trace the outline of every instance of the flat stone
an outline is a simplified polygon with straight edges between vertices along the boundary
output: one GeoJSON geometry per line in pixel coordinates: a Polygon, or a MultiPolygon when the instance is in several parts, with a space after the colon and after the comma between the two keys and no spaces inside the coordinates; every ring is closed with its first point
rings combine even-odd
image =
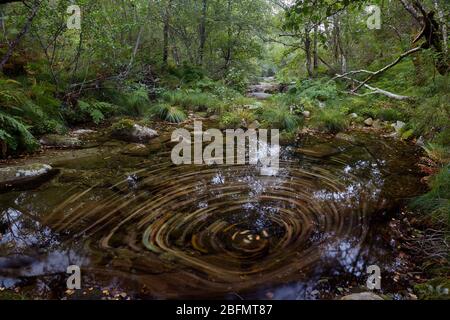
{"type": "Polygon", "coordinates": [[[377,295],[371,292],[361,292],[363,293],[358,293],[345,296],[340,299],[343,300],[361,300],[365,301],[374,300],[384,300],[384,299],[377,295]]]}
{"type": "Polygon", "coordinates": [[[297,152],[305,155],[314,157],[319,158],[323,158],[335,155],[341,153],[341,150],[338,149],[329,145],[330,144],[320,144],[307,148],[297,148],[296,150],[297,152]]]}
{"type": "Polygon", "coordinates": [[[83,142],[78,138],[64,135],[53,134],[49,134],[44,136],[40,139],[40,143],[45,146],[57,147],[62,148],[77,148],[82,146],[83,142]]]}
{"type": "Polygon", "coordinates": [[[51,166],[46,164],[32,164],[28,165],[7,167],[0,168],[0,191],[9,190],[18,187],[33,187],[38,184],[44,182],[53,176],[56,171],[57,170],[53,170],[51,166]]]}

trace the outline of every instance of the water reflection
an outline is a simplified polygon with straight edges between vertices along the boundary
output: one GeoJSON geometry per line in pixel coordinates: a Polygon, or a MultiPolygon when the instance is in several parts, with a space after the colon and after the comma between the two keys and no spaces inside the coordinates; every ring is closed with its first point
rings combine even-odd
{"type": "MultiPolygon", "coordinates": [[[[222,297],[231,292],[251,294],[269,285],[275,298],[316,298],[316,283],[324,276],[362,276],[374,245],[367,242],[371,233],[371,217],[382,209],[379,204],[388,202],[392,204],[404,196],[398,187],[393,193],[390,188],[396,167],[412,166],[413,161],[390,154],[386,160],[382,152],[367,152],[367,146],[344,146],[338,147],[339,153],[320,158],[298,154],[293,146],[281,149],[280,169],[274,176],[262,176],[257,165],[174,166],[170,161],[169,151],[138,161],[124,155],[111,155],[108,163],[96,168],[78,166],[79,177],[69,182],[63,168],[61,176],[39,190],[0,195],[0,281],[11,283],[25,277],[63,273],[68,264],[81,264],[93,274],[106,272],[111,278],[120,279],[125,283],[135,281],[144,286],[152,296],[162,298],[216,296],[222,297]],[[94,171],[100,176],[103,166],[108,180],[102,180],[85,188],[84,173],[91,177],[94,171]],[[116,172],[117,179],[110,179],[111,170],[116,172]]],[[[419,178],[411,173],[407,179],[418,183],[419,178]]],[[[379,143],[371,140],[370,145],[379,143]]]]}

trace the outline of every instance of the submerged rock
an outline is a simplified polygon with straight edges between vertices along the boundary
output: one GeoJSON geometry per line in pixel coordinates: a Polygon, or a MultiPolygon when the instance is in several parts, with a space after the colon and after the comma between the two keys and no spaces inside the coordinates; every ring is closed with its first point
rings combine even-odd
{"type": "Polygon", "coordinates": [[[345,296],[340,299],[343,300],[362,300],[366,301],[371,300],[384,300],[384,299],[377,295],[371,292],[361,292],[363,293],[358,293],[345,296]]]}
{"type": "Polygon", "coordinates": [[[75,148],[80,147],[84,144],[83,143],[79,138],[64,135],[52,134],[51,134],[43,136],[40,140],[40,143],[45,146],[57,147],[62,148],[75,148]]]}
{"type": "Polygon", "coordinates": [[[319,158],[323,158],[335,155],[341,153],[341,150],[332,146],[328,144],[318,144],[311,147],[305,148],[297,148],[296,150],[297,152],[305,155],[314,157],[319,158]]]}
{"type": "Polygon", "coordinates": [[[29,165],[17,166],[0,168],[0,191],[14,189],[12,188],[25,186],[28,187],[33,187],[37,184],[44,182],[53,176],[55,172],[50,165],[44,164],[31,164],[29,165]]]}
{"type": "Polygon", "coordinates": [[[143,156],[147,156],[149,153],[149,151],[145,144],[134,144],[134,143],[124,147],[124,148],[121,152],[122,154],[132,156],[139,156],[137,157],[143,156]]]}
{"type": "Polygon", "coordinates": [[[113,126],[112,131],[112,135],[114,138],[128,142],[143,143],[147,143],[152,139],[158,137],[158,132],[145,126],[143,126],[124,120],[113,126]]]}

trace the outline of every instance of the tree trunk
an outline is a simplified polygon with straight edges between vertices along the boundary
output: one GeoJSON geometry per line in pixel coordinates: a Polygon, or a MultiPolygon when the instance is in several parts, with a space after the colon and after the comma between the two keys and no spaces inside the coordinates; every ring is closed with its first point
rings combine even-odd
{"type": "Polygon", "coordinates": [[[423,49],[428,49],[432,48],[435,53],[435,67],[441,75],[446,75],[450,70],[447,53],[448,49],[446,45],[444,48],[444,41],[443,32],[447,33],[446,26],[446,22],[438,21],[435,17],[435,11],[427,11],[423,4],[418,0],[400,0],[405,8],[420,24],[422,28],[418,35],[414,38],[413,44],[414,44],[423,39],[425,41],[419,46],[423,49]]]}
{"type": "Polygon", "coordinates": [[[306,58],[306,67],[309,79],[310,78],[314,77],[313,76],[312,62],[311,45],[310,31],[308,27],[305,27],[305,33],[304,42],[306,58]]]}
{"type": "Polygon", "coordinates": [[[443,50],[446,57],[448,60],[448,33],[447,24],[445,18],[444,12],[441,5],[440,5],[438,0],[434,0],[434,5],[437,12],[440,25],[441,29],[443,46],[443,50]]]}
{"type": "MultiPolygon", "coordinates": [[[[14,50],[20,42],[23,37],[28,31],[39,9],[41,3],[38,1],[34,1],[33,6],[31,9],[31,12],[26,21],[25,24],[19,33],[16,37],[14,41],[11,42],[6,53],[3,57],[0,62],[0,72],[2,72],[5,65],[12,55],[14,51],[14,50]]],[[[8,1],[11,2],[13,1],[8,1]]]]}
{"type": "Polygon", "coordinates": [[[313,60],[313,64],[314,76],[317,76],[318,72],[319,59],[318,56],[318,28],[317,23],[314,27],[314,40],[313,51],[314,55],[313,60]]]}
{"type": "Polygon", "coordinates": [[[169,53],[169,47],[170,27],[171,12],[172,2],[174,0],[169,0],[167,4],[164,16],[163,38],[163,66],[167,66],[168,59],[169,53]]]}
{"type": "Polygon", "coordinates": [[[201,20],[199,28],[199,36],[200,40],[199,53],[199,65],[202,66],[203,64],[206,39],[206,25],[207,5],[207,0],[202,0],[202,11],[201,20]]]}
{"type": "Polygon", "coordinates": [[[228,0],[228,4],[227,8],[228,14],[228,18],[227,37],[228,37],[227,42],[227,46],[225,54],[225,64],[224,69],[225,73],[227,72],[231,63],[232,55],[232,0],[228,0]]]}

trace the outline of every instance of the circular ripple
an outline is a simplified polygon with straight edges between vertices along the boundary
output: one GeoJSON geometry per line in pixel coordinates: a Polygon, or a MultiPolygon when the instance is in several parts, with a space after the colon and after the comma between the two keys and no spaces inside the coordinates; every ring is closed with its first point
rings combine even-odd
{"type": "Polygon", "coordinates": [[[261,176],[256,166],[174,166],[167,156],[157,163],[143,163],[142,168],[110,188],[107,193],[102,190],[99,195],[95,187],[74,194],[57,208],[45,222],[57,231],[75,236],[91,250],[104,258],[92,261],[92,267],[111,272],[116,271],[124,275],[151,276],[155,290],[163,290],[160,285],[177,287],[181,291],[180,277],[184,277],[185,286],[202,291],[226,292],[231,289],[235,290],[246,289],[278,279],[294,279],[310,267],[316,265],[327,256],[330,245],[344,239],[352,239],[352,245],[357,246],[364,238],[367,226],[363,184],[350,174],[336,173],[332,166],[315,165],[313,161],[302,162],[286,159],[280,163],[280,172],[275,176],[261,176]],[[177,277],[166,277],[172,272],[178,272],[177,277]]]}

